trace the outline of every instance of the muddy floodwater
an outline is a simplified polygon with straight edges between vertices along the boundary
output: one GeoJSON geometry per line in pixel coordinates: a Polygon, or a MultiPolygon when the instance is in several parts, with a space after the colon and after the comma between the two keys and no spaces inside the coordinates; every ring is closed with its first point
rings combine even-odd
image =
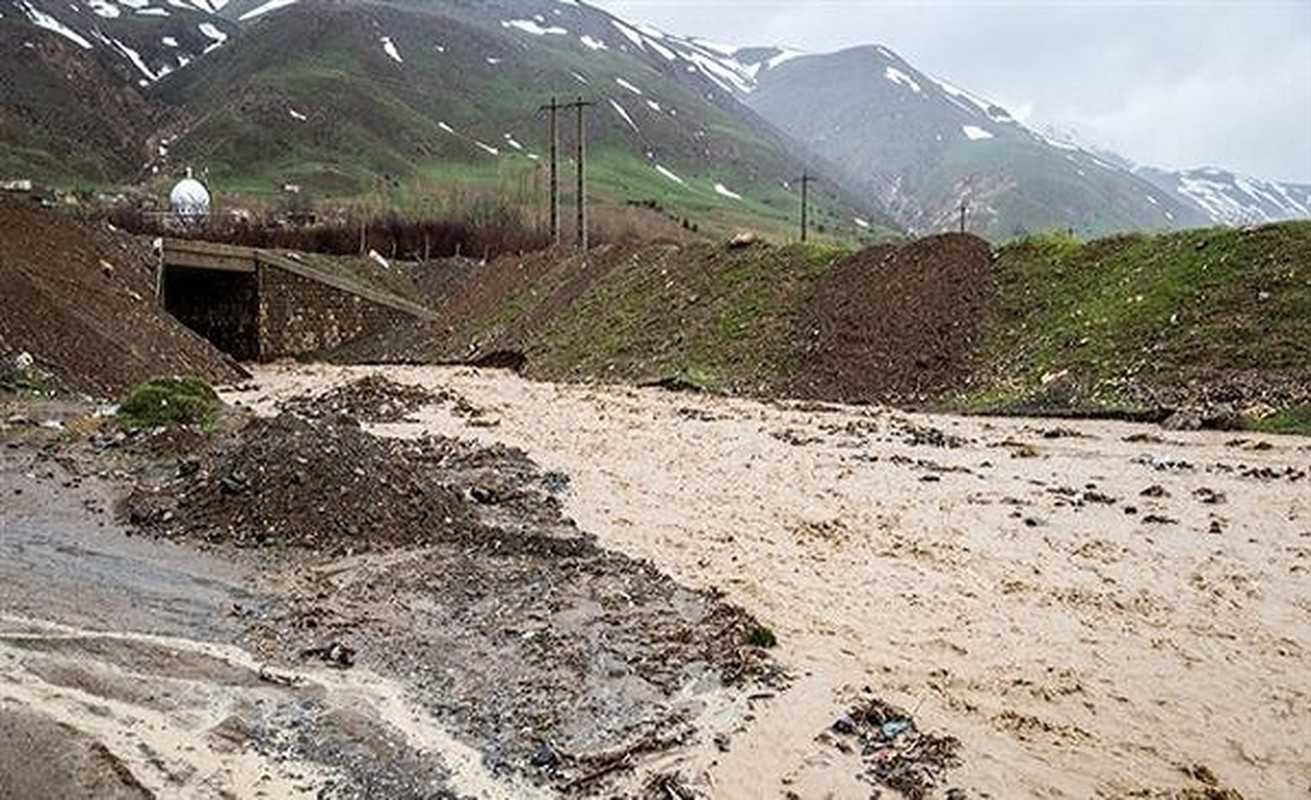
{"type": "Polygon", "coordinates": [[[256,369],[253,382],[223,391],[226,400],[260,417],[318,408],[304,437],[330,434],[330,409],[313,401],[374,374],[423,392],[386,402],[362,430],[423,460],[485,470],[458,489],[497,536],[488,562],[467,538],[395,543],[383,552],[344,551],[315,540],[313,559],[294,548],[196,535],[184,515],[206,487],[255,498],[257,481],[219,471],[244,452],[217,456],[210,485],[115,474],[21,438],[14,423],[0,458],[0,796],[33,797],[554,797],[559,796],[868,798],[873,794],[948,798],[1295,798],[1311,793],[1311,449],[1305,438],[1222,432],[1180,433],[1126,423],[922,416],[882,408],[748,401],[645,389],[534,383],[494,370],[281,365],[256,369]],[[776,638],[765,663],[693,643],[715,626],[751,622],[776,638]],[[115,503],[132,487],[172,502],[133,522],[115,517],[115,503]],[[423,444],[436,436],[519,450],[495,461],[423,444]],[[333,642],[353,649],[351,665],[297,656],[306,645],[333,642]],[[528,514],[523,485],[545,499],[528,514]]]}

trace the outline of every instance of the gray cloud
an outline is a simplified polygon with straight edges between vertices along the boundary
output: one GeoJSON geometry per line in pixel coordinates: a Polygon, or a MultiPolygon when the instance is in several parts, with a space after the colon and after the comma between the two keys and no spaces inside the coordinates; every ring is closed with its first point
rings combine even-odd
{"type": "Polygon", "coordinates": [[[1220,166],[1264,178],[1311,183],[1311,3],[1306,0],[1258,0],[1254,2],[1074,2],[1013,0],[929,2],[825,1],[760,2],[720,0],[597,0],[593,3],[623,18],[652,24],[673,33],[700,36],[730,44],[784,44],[819,53],[857,44],[884,44],[921,69],[1004,105],[1033,127],[1073,131],[1085,143],[1108,147],[1140,163],[1169,167],[1220,166]]]}

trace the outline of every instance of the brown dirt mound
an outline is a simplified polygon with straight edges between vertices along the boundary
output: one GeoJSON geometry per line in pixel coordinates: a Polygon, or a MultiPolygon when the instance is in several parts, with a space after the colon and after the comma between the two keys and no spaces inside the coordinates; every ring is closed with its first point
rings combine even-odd
{"type": "Polygon", "coordinates": [[[423,545],[448,537],[469,518],[458,491],[428,478],[418,462],[425,458],[441,460],[443,441],[432,441],[424,454],[404,452],[411,445],[373,438],[348,416],[313,422],[286,413],[275,418],[254,420],[232,438],[218,444],[202,461],[181,461],[176,479],[163,486],[137,489],[124,501],[122,511],[134,525],[158,535],[248,546],[279,545],[306,547],[334,554],[368,551],[406,545],[423,545]]]}
{"type": "Polygon", "coordinates": [[[785,390],[804,398],[846,402],[922,403],[943,392],[961,387],[969,376],[971,355],[991,290],[991,250],[984,240],[970,235],[946,234],[926,238],[904,246],[880,245],[865,250],[838,264],[820,283],[801,321],[802,363],[785,390]]]}
{"type": "Polygon", "coordinates": [[[217,383],[236,381],[245,374],[221,352],[166,314],[154,301],[152,268],[147,256],[129,239],[104,231],[94,231],[57,212],[43,210],[25,202],[0,197],[0,353],[26,351],[69,388],[95,395],[112,395],[149,378],[169,374],[189,374],[217,383]]]}
{"type": "Polygon", "coordinates": [[[380,375],[369,375],[320,395],[307,394],[296,397],[283,404],[284,409],[310,419],[346,415],[364,422],[373,423],[398,422],[425,406],[455,400],[454,396],[447,391],[434,391],[418,386],[400,384],[380,375]]]}

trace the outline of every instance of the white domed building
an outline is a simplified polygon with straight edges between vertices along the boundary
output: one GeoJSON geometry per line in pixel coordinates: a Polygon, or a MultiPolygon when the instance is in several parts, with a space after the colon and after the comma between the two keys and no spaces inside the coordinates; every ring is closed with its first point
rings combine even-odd
{"type": "Polygon", "coordinates": [[[170,206],[173,213],[178,217],[184,220],[198,220],[207,217],[210,211],[211,198],[209,192],[202,183],[191,176],[191,171],[189,168],[187,177],[178,182],[172,189],[170,193],[170,206]]]}

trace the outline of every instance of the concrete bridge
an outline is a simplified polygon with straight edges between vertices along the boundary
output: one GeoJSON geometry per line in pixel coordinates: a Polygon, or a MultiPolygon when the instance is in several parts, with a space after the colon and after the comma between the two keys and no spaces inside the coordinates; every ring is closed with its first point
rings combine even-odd
{"type": "Polygon", "coordinates": [[[379,332],[409,320],[435,321],[436,316],[429,308],[312,268],[283,255],[258,249],[176,239],[163,239],[156,285],[161,303],[170,314],[240,361],[264,361],[325,351],[369,333],[379,332]]]}

